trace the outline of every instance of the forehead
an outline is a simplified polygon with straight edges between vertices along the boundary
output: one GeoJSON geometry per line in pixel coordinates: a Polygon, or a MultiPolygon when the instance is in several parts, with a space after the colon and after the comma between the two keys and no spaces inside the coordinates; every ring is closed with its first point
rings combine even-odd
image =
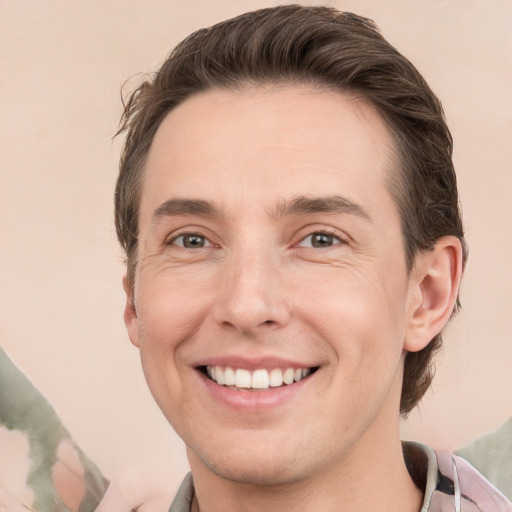
{"type": "Polygon", "coordinates": [[[385,186],[387,171],[392,165],[393,143],[385,123],[373,107],[357,96],[304,86],[275,86],[271,87],[251,87],[236,91],[221,89],[208,91],[189,98],[168,114],[157,131],[147,158],[141,200],[141,223],[147,222],[152,211],[171,197],[199,198],[223,204],[229,208],[235,203],[246,207],[263,206],[290,197],[307,195],[320,196],[340,194],[358,202],[371,203],[376,194],[388,195],[385,186]]]}

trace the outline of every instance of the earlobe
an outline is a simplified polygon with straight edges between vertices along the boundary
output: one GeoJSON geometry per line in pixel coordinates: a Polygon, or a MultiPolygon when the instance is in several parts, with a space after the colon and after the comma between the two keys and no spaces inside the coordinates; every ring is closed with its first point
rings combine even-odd
{"type": "Polygon", "coordinates": [[[138,331],[139,333],[138,324],[138,320],[136,306],[132,287],[131,287],[126,274],[123,278],[123,286],[126,296],[126,300],[124,312],[124,320],[128,333],[131,343],[139,348],[138,331]]]}
{"type": "Polygon", "coordinates": [[[407,332],[404,347],[405,351],[415,352],[424,348],[446,325],[453,311],[457,298],[462,275],[463,263],[462,247],[460,242],[456,237],[447,236],[439,239],[432,251],[426,251],[418,255],[411,275],[409,295],[407,332]]]}

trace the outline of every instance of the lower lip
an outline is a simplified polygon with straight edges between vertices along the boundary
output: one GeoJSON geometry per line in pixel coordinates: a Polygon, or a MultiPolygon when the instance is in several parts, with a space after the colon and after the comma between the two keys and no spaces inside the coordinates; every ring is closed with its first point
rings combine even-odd
{"type": "Polygon", "coordinates": [[[242,391],[222,386],[213,381],[207,377],[200,370],[196,370],[208,391],[213,397],[217,401],[231,408],[249,413],[258,413],[278,407],[284,404],[290,400],[306,386],[314,376],[316,372],[301,380],[292,384],[267,389],[242,391]]]}

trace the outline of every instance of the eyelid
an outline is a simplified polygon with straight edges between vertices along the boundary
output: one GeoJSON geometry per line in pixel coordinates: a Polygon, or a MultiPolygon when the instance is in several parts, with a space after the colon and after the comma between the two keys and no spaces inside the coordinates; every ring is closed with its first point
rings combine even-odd
{"type": "Polygon", "coordinates": [[[175,241],[186,236],[196,236],[205,239],[206,243],[204,247],[197,248],[193,250],[196,250],[209,247],[218,247],[218,244],[216,244],[210,239],[212,238],[199,230],[189,229],[181,229],[174,233],[173,233],[166,238],[164,244],[166,246],[173,246],[181,248],[186,249],[182,244],[176,244],[175,241]]]}
{"type": "Polygon", "coordinates": [[[307,247],[309,246],[300,245],[308,238],[318,234],[322,235],[326,235],[334,238],[338,242],[333,244],[332,248],[339,245],[345,245],[349,243],[349,238],[348,236],[333,228],[323,226],[315,229],[314,227],[308,228],[308,230],[304,236],[301,235],[298,241],[293,245],[296,247],[307,247]]]}

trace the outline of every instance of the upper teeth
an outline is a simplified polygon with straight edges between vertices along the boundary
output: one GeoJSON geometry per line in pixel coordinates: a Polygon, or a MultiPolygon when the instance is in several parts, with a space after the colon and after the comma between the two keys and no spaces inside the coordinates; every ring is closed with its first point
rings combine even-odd
{"type": "Polygon", "coordinates": [[[264,369],[259,369],[252,371],[245,369],[234,369],[228,366],[209,366],[206,366],[208,376],[220,385],[229,386],[234,386],[238,388],[267,389],[270,387],[278,387],[284,384],[288,385],[299,381],[312,372],[309,368],[288,368],[284,369],[278,368],[274,368],[270,370],[264,369]]]}

